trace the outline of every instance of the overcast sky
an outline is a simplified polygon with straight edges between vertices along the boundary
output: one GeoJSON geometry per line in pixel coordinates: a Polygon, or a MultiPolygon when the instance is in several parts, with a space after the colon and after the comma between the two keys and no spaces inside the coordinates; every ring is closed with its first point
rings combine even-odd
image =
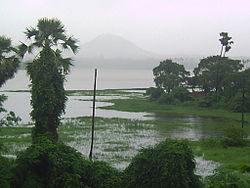
{"type": "Polygon", "coordinates": [[[73,35],[80,40],[81,44],[89,41],[99,35],[105,33],[109,33],[119,35],[136,44],[143,49],[166,55],[173,54],[200,55],[214,55],[219,53],[220,45],[218,40],[220,32],[224,31],[228,32],[235,42],[229,55],[234,56],[250,56],[250,0],[0,0],[0,35],[5,35],[12,38],[15,43],[20,40],[24,40],[24,32],[26,27],[35,26],[38,18],[45,17],[55,17],[61,20],[66,27],[68,34],[73,35]]]}

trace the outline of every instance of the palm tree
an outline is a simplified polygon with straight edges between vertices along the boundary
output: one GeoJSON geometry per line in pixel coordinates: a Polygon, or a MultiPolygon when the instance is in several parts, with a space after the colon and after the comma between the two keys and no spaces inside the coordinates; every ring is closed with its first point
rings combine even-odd
{"type": "Polygon", "coordinates": [[[221,47],[220,55],[221,57],[225,57],[226,52],[227,52],[231,49],[231,45],[235,42],[229,40],[233,39],[231,38],[233,37],[229,37],[227,32],[221,32],[220,34],[221,38],[218,40],[220,41],[222,46],[221,47]],[[223,52],[224,50],[224,54],[223,52]]]}
{"type": "Polygon", "coordinates": [[[19,55],[23,57],[25,53],[32,53],[36,48],[41,49],[50,49],[53,54],[54,54],[58,68],[64,73],[68,73],[70,68],[72,59],[70,58],[62,58],[61,54],[62,50],[69,49],[75,54],[77,51],[79,47],[76,43],[78,41],[71,36],[69,38],[65,33],[65,29],[61,22],[57,19],[54,18],[50,19],[46,18],[38,19],[38,23],[36,28],[32,27],[28,28],[27,27],[25,32],[27,39],[31,40],[31,42],[33,38],[33,42],[29,45],[22,43],[19,46],[19,55]]]}
{"type": "Polygon", "coordinates": [[[11,39],[4,36],[0,36],[0,88],[8,79],[12,78],[17,70],[20,61],[16,55],[16,50],[11,44],[11,39]]]}
{"type": "Polygon", "coordinates": [[[33,131],[33,142],[36,142],[40,136],[46,136],[53,141],[57,141],[57,128],[60,122],[60,116],[64,113],[65,105],[67,99],[63,85],[65,76],[69,72],[72,58],[62,58],[62,50],[69,49],[75,54],[78,50],[77,41],[72,37],[68,37],[65,33],[64,27],[59,20],[55,19],[42,18],[38,20],[37,27],[27,28],[25,33],[27,38],[31,41],[30,46],[23,43],[19,46],[19,55],[22,56],[26,53],[40,52],[35,57],[32,63],[28,63],[27,70],[31,80],[31,94],[32,92],[31,102],[33,109],[31,113],[31,117],[35,122],[35,127],[33,131]]]}

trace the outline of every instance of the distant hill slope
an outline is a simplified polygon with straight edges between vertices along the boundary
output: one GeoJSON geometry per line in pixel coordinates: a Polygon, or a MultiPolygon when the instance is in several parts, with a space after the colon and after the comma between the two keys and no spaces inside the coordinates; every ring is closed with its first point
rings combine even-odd
{"type": "Polygon", "coordinates": [[[157,55],[151,52],[142,49],[137,46],[133,43],[117,35],[109,34],[102,34],[95,38],[89,42],[81,46],[81,49],[83,56],[81,57],[86,58],[94,58],[115,59],[119,58],[123,59],[144,59],[153,58],[157,57],[157,55]]]}

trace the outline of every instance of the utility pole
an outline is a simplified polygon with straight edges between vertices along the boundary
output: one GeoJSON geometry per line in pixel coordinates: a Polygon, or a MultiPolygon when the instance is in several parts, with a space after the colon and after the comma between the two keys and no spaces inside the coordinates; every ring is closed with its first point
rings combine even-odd
{"type": "Polygon", "coordinates": [[[94,139],[94,125],[95,121],[94,123],[95,117],[95,108],[96,92],[96,87],[97,73],[97,69],[95,69],[94,82],[94,91],[93,100],[93,104],[92,119],[92,133],[91,142],[91,146],[89,155],[89,159],[92,160],[93,143],[94,139]]]}

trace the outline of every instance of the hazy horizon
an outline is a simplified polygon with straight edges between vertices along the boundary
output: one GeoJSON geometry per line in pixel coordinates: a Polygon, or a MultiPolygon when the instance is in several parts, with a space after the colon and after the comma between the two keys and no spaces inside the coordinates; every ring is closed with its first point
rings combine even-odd
{"type": "MultiPolygon", "coordinates": [[[[61,0],[5,0],[1,2],[0,11],[1,15],[0,19],[1,29],[0,35],[5,35],[13,39],[13,43],[16,44],[20,41],[25,41],[24,32],[26,27],[36,26],[38,19],[44,17],[55,17],[62,21],[66,28],[69,35],[74,35],[79,41],[81,46],[102,34],[112,34],[120,36],[133,43],[143,50],[162,55],[178,55],[203,56],[218,55],[220,48],[219,37],[219,33],[223,31],[228,32],[233,38],[234,43],[228,55],[231,56],[249,56],[250,37],[248,37],[250,32],[250,13],[249,9],[250,5],[250,0],[240,0],[236,1],[230,0],[206,0],[202,1],[196,0],[140,0],[136,1],[128,0],[110,0],[106,1],[88,0],[75,0],[71,1],[61,0]]],[[[85,51],[81,50],[76,57],[81,58],[85,51]]]]}

